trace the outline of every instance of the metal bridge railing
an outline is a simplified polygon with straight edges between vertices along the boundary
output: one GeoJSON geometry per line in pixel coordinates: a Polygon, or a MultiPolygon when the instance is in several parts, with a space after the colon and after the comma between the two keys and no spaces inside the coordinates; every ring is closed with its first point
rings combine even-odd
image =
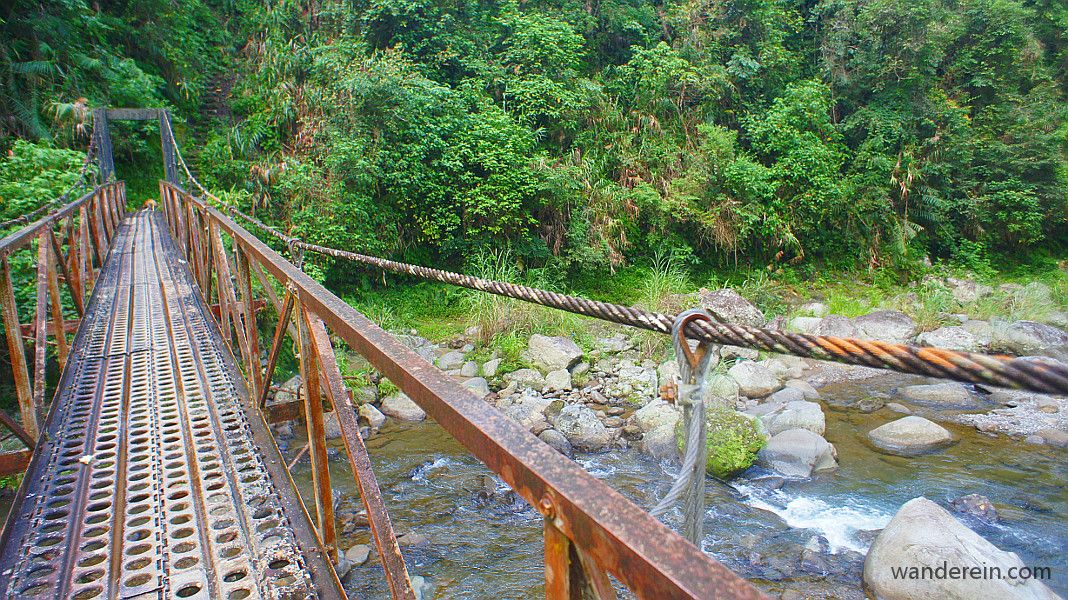
{"type": "Polygon", "coordinates": [[[336,363],[330,340],[331,333],[356,350],[544,516],[545,595],[550,598],[615,598],[609,573],[641,598],[763,598],[761,592],[615,491],[564,457],[412,351],[225,215],[176,185],[160,181],[162,204],[171,232],[187,256],[190,269],[208,303],[218,302],[221,334],[239,352],[253,397],[266,398],[282,341],[289,334],[297,343],[304,384],[301,407],[307,420],[320,539],[328,553],[336,553],[332,498],[326,457],[324,403],[330,402],[338,416],[345,448],[368,513],[372,533],[394,598],[415,597],[359,431],[353,406],[336,363]],[[262,369],[253,277],[280,316],[267,355],[266,369],[262,369]]]}
{"type": "Polygon", "coordinates": [[[125,188],[123,182],[113,182],[99,187],[0,240],[0,306],[15,391],[21,416],[21,426],[0,410],[0,423],[11,432],[4,440],[14,435],[26,446],[26,450],[0,453],[0,476],[23,471],[29,463],[46,413],[47,344],[55,344],[60,371],[65,364],[70,349],[66,335],[77,330],[98,272],[106,259],[114,235],[125,213],[125,188]],[[35,253],[35,306],[31,323],[21,323],[11,257],[20,252],[35,253]],[[32,360],[26,360],[26,339],[33,345],[32,360]],[[61,287],[67,287],[71,301],[65,306],[61,287]],[[77,319],[66,319],[67,314],[77,314],[77,319]],[[32,379],[29,367],[32,362],[32,379]]]}

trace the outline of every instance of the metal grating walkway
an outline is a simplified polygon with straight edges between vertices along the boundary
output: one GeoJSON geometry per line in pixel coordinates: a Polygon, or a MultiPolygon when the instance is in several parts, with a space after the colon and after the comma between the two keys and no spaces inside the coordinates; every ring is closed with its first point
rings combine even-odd
{"type": "Polygon", "coordinates": [[[336,576],[323,554],[266,426],[250,407],[246,387],[159,212],[143,211],[130,215],[119,230],[76,338],[38,447],[0,539],[0,598],[297,598],[341,596],[336,576]]]}

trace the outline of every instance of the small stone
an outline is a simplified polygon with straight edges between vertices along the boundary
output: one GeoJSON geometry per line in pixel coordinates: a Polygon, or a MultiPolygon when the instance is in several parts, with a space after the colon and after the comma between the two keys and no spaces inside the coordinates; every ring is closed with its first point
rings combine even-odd
{"type": "Polygon", "coordinates": [[[937,408],[972,409],[977,408],[981,405],[974,395],[963,385],[959,383],[951,382],[927,385],[916,385],[908,386],[898,389],[901,395],[914,403],[937,408]]]}
{"type": "Polygon", "coordinates": [[[618,428],[622,427],[624,422],[622,418],[618,417],[608,417],[603,420],[606,427],[613,428],[618,428]]]}
{"type": "Polygon", "coordinates": [[[805,400],[815,400],[820,398],[820,394],[812,384],[802,379],[792,379],[787,381],[786,381],[784,385],[789,388],[794,388],[800,390],[803,394],[805,400]]]}
{"type": "Polygon", "coordinates": [[[725,361],[733,359],[756,360],[759,356],[758,350],[743,347],[728,345],[722,347],[720,353],[721,359],[725,361]]]}
{"type": "Polygon", "coordinates": [[[498,370],[501,363],[501,359],[493,359],[488,361],[482,365],[482,372],[483,376],[488,377],[492,377],[496,376],[498,370]]]}
{"type": "Polygon", "coordinates": [[[370,548],[368,545],[358,544],[345,551],[345,559],[346,559],[356,566],[362,565],[367,562],[370,554],[370,548]]]}
{"type": "Polygon", "coordinates": [[[626,409],[622,407],[610,407],[605,410],[606,414],[610,416],[618,416],[623,415],[626,411],[626,409]]]}
{"type": "Polygon", "coordinates": [[[590,371],[590,363],[583,361],[574,366],[571,370],[572,377],[578,377],[584,375],[590,371]]]}
{"type": "Polygon", "coordinates": [[[465,356],[463,352],[454,350],[446,353],[437,359],[436,363],[439,369],[446,371],[459,369],[465,362],[465,356]]]}
{"type": "Polygon", "coordinates": [[[861,399],[854,404],[854,408],[863,413],[871,413],[877,411],[885,406],[885,402],[883,399],[876,397],[867,397],[861,399]]]}
{"type": "Polygon", "coordinates": [[[906,406],[902,404],[894,402],[885,404],[885,408],[886,408],[894,412],[907,415],[912,414],[912,410],[906,406]]]}
{"type": "Polygon", "coordinates": [[[970,494],[965,496],[951,500],[948,504],[957,512],[969,515],[978,519],[986,523],[995,523],[1000,519],[996,509],[990,500],[985,496],[977,494],[970,494]]]}
{"type": "Polygon", "coordinates": [[[547,428],[538,434],[539,439],[562,454],[569,457],[573,456],[573,447],[566,437],[561,433],[555,429],[547,428]]]}
{"type": "Polygon", "coordinates": [[[1038,435],[1031,435],[1026,437],[1024,441],[1027,443],[1035,445],[1045,445],[1045,440],[1042,436],[1038,435]]]}
{"type": "Polygon", "coordinates": [[[825,428],[825,417],[819,405],[815,403],[802,400],[787,402],[781,407],[765,415],[761,419],[767,431],[768,435],[773,436],[784,431],[795,429],[806,429],[818,435],[823,435],[825,428]]]}
{"type": "Polygon", "coordinates": [[[426,413],[414,402],[406,395],[402,393],[398,393],[384,399],[381,404],[381,412],[388,416],[404,421],[423,421],[426,417],[426,413]]]}
{"type": "Polygon", "coordinates": [[[1054,414],[1059,412],[1060,408],[1059,403],[1052,398],[1045,397],[1039,399],[1036,403],[1036,408],[1040,411],[1047,414],[1054,414]]]}
{"type": "Polygon", "coordinates": [[[504,375],[505,382],[513,382],[519,387],[525,387],[540,390],[544,388],[545,384],[544,378],[541,373],[533,369],[525,368],[504,375]]]}
{"type": "Polygon", "coordinates": [[[386,420],[386,416],[371,404],[362,404],[358,410],[358,415],[362,421],[366,422],[369,427],[373,430],[378,430],[383,426],[386,420]]]}
{"type": "Polygon", "coordinates": [[[801,401],[806,399],[804,392],[802,390],[795,387],[784,387],[784,388],[768,396],[767,401],[772,403],[785,404],[790,402],[801,401]]]}
{"type": "Polygon", "coordinates": [[[937,424],[918,416],[907,416],[883,425],[869,432],[868,437],[875,446],[889,453],[904,456],[911,456],[946,446],[952,443],[954,438],[949,431],[937,424]]]}
{"type": "Polygon", "coordinates": [[[745,361],[736,364],[728,370],[728,375],[738,382],[740,394],[752,398],[764,397],[776,391],[782,387],[777,377],[761,365],[750,361],[745,361]]]}
{"type": "Polygon", "coordinates": [[[480,398],[484,398],[490,393],[490,389],[487,380],[481,377],[472,377],[463,382],[464,386],[469,388],[475,392],[480,398]]]}
{"type": "Polygon", "coordinates": [[[550,337],[534,334],[528,342],[528,352],[531,362],[539,368],[547,372],[562,369],[567,369],[579,361],[584,353],[571,338],[561,337],[550,337]]]}
{"type": "Polygon", "coordinates": [[[464,377],[473,377],[479,375],[479,367],[477,362],[473,361],[466,361],[460,369],[460,375],[464,377]]]}
{"type": "Polygon", "coordinates": [[[572,389],[571,373],[566,369],[559,369],[548,373],[545,377],[545,389],[549,391],[563,391],[572,389]]]}
{"type": "Polygon", "coordinates": [[[1041,436],[1044,439],[1045,443],[1060,448],[1068,448],[1068,432],[1062,431],[1057,429],[1047,428],[1035,432],[1035,435],[1041,436]]]}
{"type": "Polygon", "coordinates": [[[398,543],[403,546],[410,547],[419,547],[429,545],[430,541],[428,537],[422,534],[412,531],[414,532],[408,532],[398,537],[398,543]]]}

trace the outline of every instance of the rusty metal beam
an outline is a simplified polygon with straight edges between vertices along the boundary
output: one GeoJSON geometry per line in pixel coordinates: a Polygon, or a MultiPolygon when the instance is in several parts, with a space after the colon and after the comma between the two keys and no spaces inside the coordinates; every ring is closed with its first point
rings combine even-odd
{"type": "Polygon", "coordinates": [[[32,456],[32,450],[20,450],[0,453],[0,477],[3,477],[23,472],[25,471],[31,460],[32,456]]]}
{"type": "Polygon", "coordinates": [[[398,599],[415,600],[415,595],[395,533],[371,464],[367,450],[360,433],[355,409],[349,393],[344,384],[325,325],[318,316],[309,316],[311,338],[323,375],[328,383],[324,388],[337,416],[342,433],[342,439],[367,515],[373,538],[393,597],[398,599]]]}
{"type": "MultiPolygon", "coordinates": [[[[293,265],[218,210],[202,205],[209,215],[255,259],[278,280],[295,288],[306,308],[323,319],[327,326],[402,390],[494,472],[498,473],[517,493],[545,514],[552,514],[556,528],[641,598],[704,598],[711,597],[764,598],[763,594],[741,577],[708,556],[634,504],[541,441],[430,364],[293,265]]],[[[183,200],[188,203],[199,202],[185,193],[183,200]]]]}
{"type": "Polygon", "coordinates": [[[40,432],[33,403],[33,394],[30,384],[28,367],[21,335],[12,333],[21,330],[9,263],[5,255],[0,260],[0,303],[14,382],[24,428],[33,439],[37,438],[40,432]]]}

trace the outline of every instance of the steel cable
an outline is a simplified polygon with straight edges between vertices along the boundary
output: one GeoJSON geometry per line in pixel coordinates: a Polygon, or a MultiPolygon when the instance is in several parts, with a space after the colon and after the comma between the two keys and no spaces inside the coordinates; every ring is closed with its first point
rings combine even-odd
{"type": "MultiPolygon", "coordinates": [[[[724,322],[715,314],[718,322],[696,321],[687,326],[686,335],[701,342],[731,345],[801,357],[897,371],[903,373],[1054,394],[1068,394],[1068,363],[1050,359],[1017,358],[877,341],[789,332],[724,322]]],[[[454,285],[664,334],[670,336],[676,316],[508,283],[410,264],[304,242],[277,229],[223,201],[203,187],[188,169],[175,142],[177,158],[188,178],[204,196],[213,200],[228,213],[253,225],[286,244],[289,249],[297,248],[344,260],[352,261],[391,272],[454,285]]]]}

